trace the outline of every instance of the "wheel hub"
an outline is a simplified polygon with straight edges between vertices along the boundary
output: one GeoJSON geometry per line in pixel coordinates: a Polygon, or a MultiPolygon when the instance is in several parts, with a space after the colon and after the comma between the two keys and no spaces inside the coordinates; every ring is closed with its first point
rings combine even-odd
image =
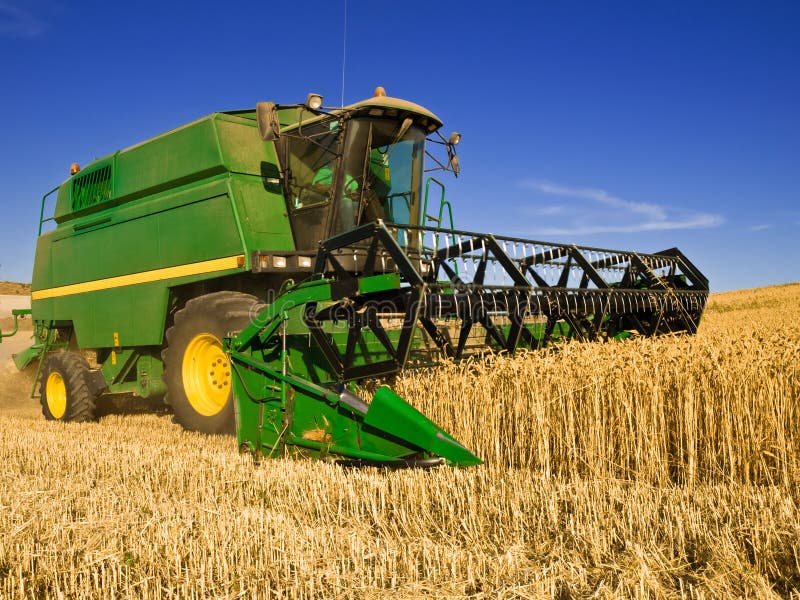
{"type": "Polygon", "coordinates": [[[182,363],[182,375],[184,390],[188,401],[195,411],[204,416],[213,416],[219,413],[225,406],[230,395],[231,385],[231,371],[229,361],[220,341],[215,335],[208,333],[201,333],[192,338],[185,350],[182,363]]]}
{"type": "Polygon", "coordinates": [[[61,374],[56,371],[52,371],[49,375],[46,381],[45,393],[47,406],[49,411],[53,418],[57,419],[61,419],[64,415],[66,411],[67,399],[66,388],[64,380],[61,374]]]}

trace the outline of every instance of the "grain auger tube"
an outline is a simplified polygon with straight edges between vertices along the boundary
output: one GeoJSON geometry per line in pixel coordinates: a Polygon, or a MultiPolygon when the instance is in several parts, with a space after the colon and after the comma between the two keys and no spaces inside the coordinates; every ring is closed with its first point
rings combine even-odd
{"type": "Polygon", "coordinates": [[[369,404],[355,394],[349,384],[361,379],[390,376],[409,366],[428,365],[439,355],[459,359],[487,350],[512,352],[519,347],[538,348],[557,338],[599,339],[695,330],[707,296],[707,281],[677,249],[651,255],[553,244],[445,229],[407,226],[376,221],[321,243],[311,280],[291,287],[262,309],[245,329],[225,341],[232,367],[240,447],[268,456],[297,452],[374,464],[422,466],[442,463],[464,466],[479,464],[481,460],[385,386],[378,389],[369,404]],[[576,287],[566,288],[571,279],[579,281],[576,287]]]}

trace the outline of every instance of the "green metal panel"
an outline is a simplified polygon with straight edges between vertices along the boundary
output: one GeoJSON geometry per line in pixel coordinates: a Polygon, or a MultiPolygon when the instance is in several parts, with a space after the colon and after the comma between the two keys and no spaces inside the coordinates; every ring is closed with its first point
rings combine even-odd
{"type": "MultiPolygon", "coordinates": [[[[226,171],[259,175],[265,162],[275,164],[273,145],[261,143],[253,120],[215,113],[199,120],[93,162],[61,186],[55,213],[56,220],[60,223],[86,214],[86,208],[102,209],[175,188],[219,174],[226,171]],[[113,174],[111,185],[103,189],[113,196],[102,202],[82,202],[74,206],[77,188],[83,190],[87,187],[79,183],[96,179],[107,166],[113,174]]],[[[93,182],[96,188],[99,182],[93,182]]]]}
{"type": "Polygon", "coordinates": [[[94,292],[75,297],[72,301],[75,309],[75,329],[79,346],[88,348],[109,347],[114,346],[114,332],[118,334],[119,347],[127,347],[156,344],[160,345],[163,338],[163,330],[168,298],[167,290],[163,282],[158,282],[94,292]],[[89,311],[85,310],[88,303],[89,311]]]}
{"type": "Polygon", "coordinates": [[[52,285],[58,286],[139,272],[237,254],[243,252],[231,212],[229,199],[225,194],[183,205],[172,209],[155,213],[145,218],[124,218],[120,210],[113,221],[93,229],[80,231],[52,242],[50,264],[53,271],[52,285]]]}
{"type": "MultiPolygon", "coordinates": [[[[53,238],[58,235],[57,230],[52,230],[43,234],[37,239],[32,276],[31,290],[35,290],[46,289],[54,286],[53,279],[53,273],[50,260],[51,254],[51,249],[53,238]]],[[[33,318],[38,318],[35,312],[33,318]]]]}
{"type": "Polygon", "coordinates": [[[160,346],[162,342],[170,288],[175,286],[234,273],[241,269],[230,269],[209,274],[169,279],[159,281],[40,300],[31,300],[34,319],[43,321],[56,320],[73,322],[78,345],[82,348],[94,348],[113,347],[113,332],[118,332],[120,344],[125,347],[148,346],[160,346]]]}
{"type": "MultiPolygon", "coordinates": [[[[113,331],[124,332],[125,345],[161,344],[169,287],[174,284],[221,276],[221,272],[140,284],[37,300],[36,291],[48,288],[100,280],[236,255],[245,253],[238,232],[227,194],[196,200],[197,192],[185,192],[171,197],[117,209],[108,223],[75,232],[51,232],[40,240],[36,260],[37,265],[32,306],[35,320],[73,320],[80,346],[89,348],[109,346],[113,331]]],[[[211,185],[200,191],[200,195],[223,191],[225,187],[211,185]]]]}
{"type": "Polygon", "coordinates": [[[168,189],[177,187],[191,181],[207,177],[224,170],[223,161],[219,148],[212,115],[120,152],[117,159],[116,180],[116,193],[118,197],[150,195],[168,189]]]}
{"type": "Polygon", "coordinates": [[[248,119],[219,113],[214,116],[214,124],[216,128],[220,152],[226,169],[232,172],[258,175],[262,173],[263,163],[275,164],[275,158],[274,147],[272,143],[265,143],[260,140],[255,121],[248,119]]]}
{"type": "Polygon", "coordinates": [[[233,174],[230,179],[233,196],[242,208],[239,212],[246,246],[255,250],[283,250],[290,251],[295,249],[289,220],[281,187],[277,185],[277,191],[259,176],[233,174]]]}
{"type": "Polygon", "coordinates": [[[389,431],[396,436],[462,466],[469,466],[481,464],[480,460],[452,437],[407,403],[390,389],[384,386],[378,389],[374,395],[364,419],[364,424],[374,428],[389,431]]]}
{"type": "Polygon", "coordinates": [[[363,277],[358,280],[358,285],[359,293],[364,294],[368,294],[372,292],[390,289],[400,289],[400,277],[399,273],[389,273],[367,277],[363,277]]]}

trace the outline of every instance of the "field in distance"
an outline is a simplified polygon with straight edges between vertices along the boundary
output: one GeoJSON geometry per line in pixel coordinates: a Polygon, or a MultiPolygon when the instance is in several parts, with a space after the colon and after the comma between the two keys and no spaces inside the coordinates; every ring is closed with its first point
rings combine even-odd
{"type": "Polygon", "coordinates": [[[45,423],[36,401],[28,399],[32,374],[16,374],[7,360],[0,367],[0,598],[207,598],[382,598],[568,598],[589,597],[800,598],[800,284],[713,295],[697,335],[591,344],[572,343],[547,351],[406,373],[394,383],[397,391],[487,462],[478,468],[419,471],[348,470],[320,462],[277,459],[254,463],[251,457],[237,454],[234,439],[185,433],[165,415],[112,415],[90,424],[45,423]]]}
{"type": "Polygon", "coordinates": [[[0,295],[30,295],[30,284],[26,283],[11,282],[5,281],[0,281],[0,295]]]}

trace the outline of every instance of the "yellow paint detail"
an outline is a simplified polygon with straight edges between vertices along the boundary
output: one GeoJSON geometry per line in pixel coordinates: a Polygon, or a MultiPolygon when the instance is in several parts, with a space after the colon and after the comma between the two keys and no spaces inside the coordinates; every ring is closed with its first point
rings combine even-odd
{"type": "Polygon", "coordinates": [[[115,347],[119,347],[119,336],[118,332],[115,331],[113,335],[113,344],[115,347]]]}
{"type": "Polygon", "coordinates": [[[215,335],[208,333],[199,333],[189,342],[184,353],[182,364],[182,378],[184,390],[188,401],[195,411],[204,416],[213,416],[219,413],[224,407],[229,399],[231,388],[231,369],[228,358],[223,350],[222,343],[215,335]]]}
{"type": "Polygon", "coordinates": [[[66,412],[67,399],[66,388],[63,378],[60,373],[54,371],[49,374],[46,382],[45,391],[46,401],[49,412],[56,419],[62,419],[66,412]]]}
{"type": "Polygon", "coordinates": [[[112,365],[116,365],[117,363],[117,356],[116,352],[112,350],[111,355],[111,359],[112,365]]]}
{"type": "Polygon", "coordinates": [[[244,254],[227,257],[137,273],[40,290],[32,291],[31,296],[33,300],[37,300],[108,289],[169,279],[196,275],[225,270],[239,268],[244,264],[244,254]]]}

